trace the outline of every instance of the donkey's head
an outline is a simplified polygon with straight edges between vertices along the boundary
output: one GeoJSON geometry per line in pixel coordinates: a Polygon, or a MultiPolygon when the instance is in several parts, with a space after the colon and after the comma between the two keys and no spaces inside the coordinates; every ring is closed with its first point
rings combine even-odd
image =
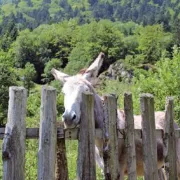
{"type": "Polygon", "coordinates": [[[89,92],[94,93],[94,89],[91,83],[91,80],[96,77],[101,66],[103,61],[104,55],[103,53],[100,53],[96,60],[93,62],[89,68],[87,68],[83,74],[78,74],[74,76],[70,76],[57,70],[53,68],[51,72],[55,78],[55,79],[60,80],[63,84],[62,92],[64,93],[64,104],[65,110],[62,117],[65,125],[67,128],[71,128],[75,127],[79,124],[81,115],[81,107],[82,97],[82,93],[87,92],[89,92]]]}

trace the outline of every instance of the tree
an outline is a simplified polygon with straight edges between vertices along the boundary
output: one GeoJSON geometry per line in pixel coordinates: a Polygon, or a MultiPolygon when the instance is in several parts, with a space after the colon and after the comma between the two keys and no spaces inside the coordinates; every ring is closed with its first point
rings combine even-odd
{"type": "Polygon", "coordinates": [[[29,62],[34,65],[35,68],[37,73],[37,77],[35,81],[35,82],[40,83],[42,83],[41,79],[44,72],[44,68],[47,62],[48,62],[53,58],[57,58],[62,60],[62,67],[64,67],[67,63],[67,61],[68,55],[71,50],[71,42],[72,30],[76,27],[76,23],[74,23],[70,21],[69,23],[65,22],[58,24],[46,25],[42,25],[35,29],[31,32],[27,29],[21,32],[17,39],[13,44],[12,46],[13,50],[13,58],[15,59],[17,67],[23,68],[27,62],[29,62]]]}
{"type": "Polygon", "coordinates": [[[173,29],[174,32],[173,37],[174,35],[173,39],[176,45],[177,44],[179,47],[180,45],[180,19],[176,19],[174,22],[173,29]]]}
{"type": "Polygon", "coordinates": [[[15,73],[12,68],[7,66],[6,64],[0,63],[0,94],[0,126],[2,126],[5,122],[7,118],[8,103],[9,97],[9,87],[17,85],[17,77],[15,73]]]}
{"type": "Polygon", "coordinates": [[[16,38],[18,35],[18,30],[16,24],[16,19],[14,15],[14,14],[11,13],[8,17],[4,18],[3,17],[2,27],[3,27],[0,33],[2,37],[1,36],[0,47],[1,48],[5,51],[9,51],[8,50],[12,42],[16,40],[16,38]]]}
{"type": "Polygon", "coordinates": [[[43,77],[44,77],[43,81],[46,83],[48,83],[53,79],[54,79],[51,73],[51,69],[53,68],[60,69],[62,66],[62,60],[57,58],[54,58],[50,60],[46,65],[44,71],[43,77]]]}
{"type": "Polygon", "coordinates": [[[73,74],[75,73],[82,68],[88,66],[91,61],[97,56],[100,51],[104,52],[107,58],[106,64],[109,65],[113,62],[124,57],[124,48],[123,35],[116,24],[108,20],[102,20],[98,22],[93,21],[89,24],[86,24],[76,29],[72,37],[72,41],[74,45],[68,59],[69,61],[65,69],[67,73],[73,74]]]}
{"type": "Polygon", "coordinates": [[[157,25],[149,26],[148,24],[148,26],[140,28],[137,32],[137,38],[139,45],[138,50],[139,48],[140,52],[144,55],[144,63],[154,63],[159,60],[161,56],[163,51],[166,50],[167,45],[170,43],[171,39],[170,35],[169,34],[164,32],[163,29],[162,25],[157,25]]]}
{"type": "Polygon", "coordinates": [[[31,64],[28,62],[27,64],[26,62],[25,68],[21,70],[21,74],[22,76],[21,78],[23,82],[23,86],[28,90],[28,95],[30,90],[33,86],[34,88],[34,84],[33,80],[34,80],[36,76],[36,72],[33,64],[31,64]]]}

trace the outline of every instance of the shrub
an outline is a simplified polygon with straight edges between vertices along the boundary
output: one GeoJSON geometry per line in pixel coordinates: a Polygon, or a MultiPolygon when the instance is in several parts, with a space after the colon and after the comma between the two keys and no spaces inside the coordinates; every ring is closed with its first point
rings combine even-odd
{"type": "Polygon", "coordinates": [[[136,70],[136,78],[134,78],[133,95],[134,93],[135,101],[135,109],[137,113],[139,109],[139,107],[137,101],[138,98],[140,93],[150,93],[154,95],[155,99],[155,106],[156,110],[164,110],[165,100],[166,96],[172,96],[174,97],[175,115],[176,119],[180,124],[180,107],[179,103],[180,99],[180,67],[180,60],[179,62],[180,56],[180,52],[178,48],[174,46],[173,58],[171,59],[162,57],[160,61],[156,63],[156,71],[154,72],[150,70],[150,71],[144,73],[140,73],[136,70]]]}

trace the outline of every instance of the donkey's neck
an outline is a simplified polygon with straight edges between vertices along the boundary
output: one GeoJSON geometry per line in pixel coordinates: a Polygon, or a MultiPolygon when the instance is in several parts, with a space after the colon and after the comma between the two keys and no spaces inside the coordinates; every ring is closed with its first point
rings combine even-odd
{"type": "Polygon", "coordinates": [[[86,84],[90,89],[92,94],[93,94],[94,98],[94,114],[95,124],[95,128],[103,128],[103,120],[104,118],[103,105],[101,97],[98,95],[92,85],[88,81],[84,80],[84,81],[86,84]]]}
{"type": "Polygon", "coordinates": [[[102,101],[99,95],[98,94],[94,94],[94,102],[95,100],[94,105],[94,112],[95,124],[95,128],[103,128],[103,120],[104,118],[103,105],[102,101]]]}

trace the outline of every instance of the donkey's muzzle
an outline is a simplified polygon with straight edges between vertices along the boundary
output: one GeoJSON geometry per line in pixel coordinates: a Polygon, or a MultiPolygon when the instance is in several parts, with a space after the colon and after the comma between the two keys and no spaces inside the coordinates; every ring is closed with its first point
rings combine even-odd
{"type": "Polygon", "coordinates": [[[67,126],[72,126],[76,120],[77,117],[75,112],[71,112],[71,113],[64,112],[62,116],[62,118],[64,122],[66,125],[67,126]]]}

